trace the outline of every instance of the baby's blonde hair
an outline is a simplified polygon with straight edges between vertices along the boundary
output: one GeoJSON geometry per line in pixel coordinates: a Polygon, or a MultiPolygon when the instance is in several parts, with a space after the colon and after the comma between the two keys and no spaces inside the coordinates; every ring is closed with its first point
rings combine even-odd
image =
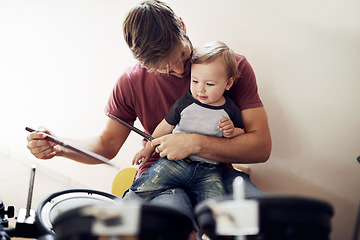
{"type": "Polygon", "coordinates": [[[197,64],[210,63],[214,61],[219,57],[222,57],[223,62],[228,75],[228,78],[235,77],[233,78],[238,78],[240,74],[238,68],[237,61],[234,53],[225,43],[218,41],[213,41],[208,43],[201,47],[194,50],[191,61],[193,64],[197,64]]]}

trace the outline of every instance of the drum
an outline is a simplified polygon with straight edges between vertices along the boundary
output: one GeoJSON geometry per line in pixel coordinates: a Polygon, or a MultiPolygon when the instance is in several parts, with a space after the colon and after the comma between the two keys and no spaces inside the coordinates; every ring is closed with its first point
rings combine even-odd
{"type": "Polygon", "coordinates": [[[159,240],[163,239],[182,240],[190,239],[188,238],[193,229],[192,222],[189,217],[180,212],[170,208],[152,205],[140,204],[139,202],[127,201],[123,201],[113,204],[88,206],[76,208],[68,211],[55,218],[53,225],[56,233],[56,240],[100,240],[110,239],[133,240],[159,240]]]}
{"type": "Polygon", "coordinates": [[[234,236],[243,236],[243,239],[270,240],[280,239],[299,240],[328,240],[331,229],[331,218],[333,215],[333,208],[329,203],[316,199],[302,197],[288,196],[272,196],[267,195],[254,198],[233,200],[229,197],[217,200],[207,200],[197,205],[195,209],[195,214],[201,231],[205,233],[212,239],[234,239],[234,236]]]}
{"type": "Polygon", "coordinates": [[[95,205],[100,204],[108,203],[113,203],[117,200],[120,200],[120,198],[112,194],[104,192],[94,190],[82,189],[70,189],[54,193],[46,198],[40,203],[36,212],[35,221],[41,233],[54,235],[53,224],[55,218],[63,213],[76,208],[83,206],[95,205]]]}

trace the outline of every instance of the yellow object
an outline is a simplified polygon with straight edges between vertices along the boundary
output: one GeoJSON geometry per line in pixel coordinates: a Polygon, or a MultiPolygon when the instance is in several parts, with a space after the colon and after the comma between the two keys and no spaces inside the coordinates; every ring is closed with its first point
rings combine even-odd
{"type": "Polygon", "coordinates": [[[250,174],[250,170],[249,166],[248,166],[244,164],[232,164],[235,169],[238,170],[239,170],[245,173],[250,174]]]}
{"type": "Polygon", "coordinates": [[[112,188],[112,194],[116,195],[117,196],[122,197],[123,193],[130,187],[134,180],[137,169],[136,168],[128,167],[130,168],[125,168],[119,171],[116,175],[113,181],[112,188]]]}

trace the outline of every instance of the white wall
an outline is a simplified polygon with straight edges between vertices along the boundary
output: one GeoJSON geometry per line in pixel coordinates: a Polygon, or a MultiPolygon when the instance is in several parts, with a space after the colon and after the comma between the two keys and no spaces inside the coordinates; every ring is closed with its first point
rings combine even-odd
{"type": "MultiPolygon", "coordinates": [[[[360,70],[359,66],[360,54],[360,2],[356,0],[333,1],[235,0],[210,2],[205,0],[191,1],[180,1],[170,0],[170,4],[186,24],[190,38],[195,46],[216,39],[226,42],[237,52],[246,56],[252,65],[258,78],[259,90],[267,111],[273,140],[273,151],[268,163],[251,166],[253,181],[267,193],[277,193],[316,197],[332,203],[335,208],[332,239],[349,239],[352,233],[356,210],[360,199],[360,165],[355,161],[360,152],[360,70]]],[[[103,109],[113,84],[124,68],[135,63],[123,40],[121,26],[126,13],[136,1],[98,1],[94,0],[70,1],[18,0],[10,1],[0,0],[0,77],[1,81],[0,94],[1,127],[0,153],[28,164],[35,162],[43,169],[93,188],[108,191],[116,171],[106,166],[86,166],[61,158],[45,161],[36,160],[27,152],[25,126],[35,127],[46,126],[62,137],[80,138],[92,136],[101,131],[106,119],[103,109]]],[[[115,160],[120,167],[129,166],[131,157],[140,147],[140,138],[132,133],[130,138],[115,160]]]]}

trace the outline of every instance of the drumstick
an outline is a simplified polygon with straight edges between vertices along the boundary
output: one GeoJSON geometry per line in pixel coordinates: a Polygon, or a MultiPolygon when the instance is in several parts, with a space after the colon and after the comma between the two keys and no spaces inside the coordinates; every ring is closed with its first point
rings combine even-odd
{"type": "Polygon", "coordinates": [[[120,123],[126,127],[137,133],[142,136],[146,139],[150,141],[150,142],[155,139],[150,135],[131,125],[124,121],[109,113],[107,113],[107,117],[108,116],[112,119],[120,123]]]}
{"type": "MultiPolygon", "coordinates": [[[[46,137],[44,139],[58,144],[62,146],[72,150],[76,152],[80,153],[92,158],[101,163],[104,163],[115,168],[118,168],[113,164],[109,162],[111,161],[102,156],[84,149],[82,149],[80,148],[65,142],[48,134],[44,133],[41,133],[46,135],[46,137]]],[[[25,129],[29,132],[34,132],[35,130],[31,128],[27,127],[25,129]]]]}

